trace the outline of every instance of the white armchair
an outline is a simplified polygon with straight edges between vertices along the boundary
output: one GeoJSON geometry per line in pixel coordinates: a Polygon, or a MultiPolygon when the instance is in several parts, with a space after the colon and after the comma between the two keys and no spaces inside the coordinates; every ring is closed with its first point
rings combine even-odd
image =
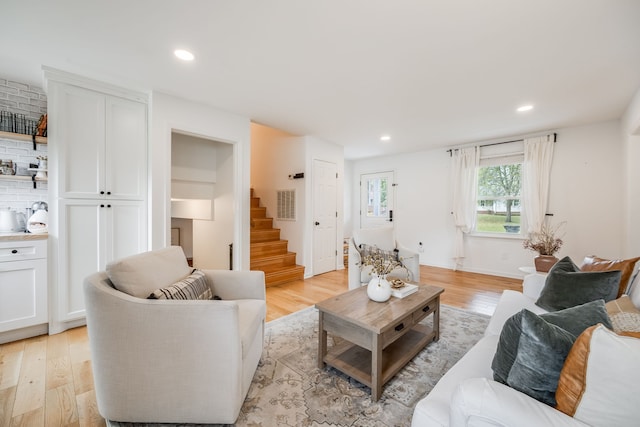
{"type": "Polygon", "coordinates": [[[383,227],[379,228],[359,229],[353,231],[353,237],[349,238],[348,253],[348,261],[349,289],[355,289],[369,282],[371,278],[369,270],[359,268],[362,260],[360,245],[364,244],[372,246],[377,246],[380,250],[391,251],[397,248],[399,257],[406,269],[397,269],[389,275],[405,279],[409,274],[409,279],[416,282],[420,281],[420,271],[419,256],[417,252],[412,251],[401,245],[394,238],[393,228],[389,227],[383,227]]]}
{"type": "Polygon", "coordinates": [[[149,300],[117,290],[109,277],[128,282],[117,285],[122,289],[137,289],[145,295],[149,288],[164,288],[192,272],[180,247],[173,247],[124,258],[119,266],[119,274],[109,274],[104,271],[89,276],[84,282],[87,322],[98,411],[106,420],[123,422],[164,423],[234,423],[247,393],[262,353],[266,310],[264,273],[252,271],[203,270],[214,294],[223,300],[149,300]]]}

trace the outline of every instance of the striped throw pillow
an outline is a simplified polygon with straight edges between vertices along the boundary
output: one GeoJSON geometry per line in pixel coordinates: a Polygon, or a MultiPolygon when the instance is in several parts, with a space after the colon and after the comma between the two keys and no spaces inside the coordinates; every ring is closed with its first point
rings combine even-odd
{"type": "Polygon", "coordinates": [[[213,294],[204,274],[201,270],[194,269],[190,275],[168,287],[164,288],[158,289],[149,295],[147,299],[161,299],[184,300],[209,300],[213,298],[213,294]]]}

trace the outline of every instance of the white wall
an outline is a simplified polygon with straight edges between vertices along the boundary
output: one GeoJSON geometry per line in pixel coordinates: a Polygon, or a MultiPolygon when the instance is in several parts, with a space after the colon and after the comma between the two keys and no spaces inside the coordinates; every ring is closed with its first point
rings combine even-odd
{"type": "MultiPolygon", "coordinates": [[[[595,254],[605,257],[623,257],[623,230],[624,172],[620,166],[623,162],[623,144],[618,120],[585,126],[559,130],[554,156],[549,212],[554,214],[553,222],[566,221],[565,245],[559,253],[560,257],[568,255],[578,264],[586,254],[595,254]]],[[[353,176],[350,196],[353,228],[359,227],[359,178],[361,174],[393,169],[396,177],[396,204],[394,214],[396,237],[404,245],[417,251],[419,241],[424,243],[424,252],[420,256],[420,264],[449,268],[453,268],[453,223],[451,218],[450,157],[444,148],[429,151],[353,161],[353,176]]],[[[533,253],[522,248],[522,239],[467,236],[465,240],[466,259],[463,266],[463,270],[510,277],[521,277],[518,266],[532,265],[533,253]]]]}
{"type": "Polygon", "coordinates": [[[640,169],[639,165],[640,157],[640,88],[633,98],[622,120],[622,137],[624,141],[624,157],[626,161],[624,165],[627,177],[626,184],[626,205],[624,221],[627,228],[627,233],[625,233],[625,259],[640,255],[640,207],[640,169]]]}
{"type": "Polygon", "coordinates": [[[209,106],[158,92],[152,92],[150,107],[150,201],[150,247],[154,249],[165,247],[170,244],[171,146],[171,132],[175,131],[231,144],[233,148],[233,214],[235,218],[233,227],[234,259],[234,269],[249,269],[249,208],[250,156],[250,123],[248,118],[224,112],[209,106]]]}
{"type": "MultiPolygon", "coordinates": [[[[202,269],[229,269],[229,244],[233,243],[233,233],[235,221],[233,207],[234,203],[233,148],[230,144],[216,143],[217,161],[215,166],[217,178],[215,189],[214,210],[214,221],[200,220],[193,220],[194,246],[194,267],[202,269]]],[[[244,227],[248,228],[248,221],[244,227]]],[[[238,245],[233,245],[235,250],[238,245]]]]}

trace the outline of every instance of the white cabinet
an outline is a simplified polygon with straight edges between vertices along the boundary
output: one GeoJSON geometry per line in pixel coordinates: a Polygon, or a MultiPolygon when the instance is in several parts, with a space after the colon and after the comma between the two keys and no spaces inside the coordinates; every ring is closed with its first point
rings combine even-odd
{"type": "Polygon", "coordinates": [[[147,227],[147,159],[148,155],[147,128],[147,95],[48,69],[45,73],[48,93],[49,131],[49,231],[51,244],[49,262],[50,300],[49,333],[57,333],[85,323],[83,284],[85,278],[96,271],[103,270],[109,261],[148,250],[147,227]]]}
{"type": "Polygon", "coordinates": [[[6,342],[46,332],[46,324],[48,320],[47,304],[47,240],[31,240],[29,241],[0,241],[0,343],[6,342]],[[21,333],[25,328],[36,327],[42,325],[41,330],[30,333],[21,333]]]}
{"type": "Polygon", "coordinates": [[[83,283],[85,278],[96,271],[103,270],[108,261],[146,251],[147,246],[146,229],[146,208],[144,203],[135,201],[67,199],[58,201],[59,223],[67,225],[59,235],[58,244],[60,255],[57,264],[57,280],[58,286],[55,292],[56,317],[50,326],[50,333],[56,333],[65,329],[65,323],[85,318],[83,283]]]}
{"type": "Polygon", "coordinates": [[[141,102],[114,96],[72,85],[55,83],[50,85],[50,97],[52,104],[49,108],[53,116],[51,139],[64,145],[63,149],[55,153],[59,169],[58,198],[97,198],[129,200],[142,200],[146,198],[147,164],[147,105],[141,102]]]}

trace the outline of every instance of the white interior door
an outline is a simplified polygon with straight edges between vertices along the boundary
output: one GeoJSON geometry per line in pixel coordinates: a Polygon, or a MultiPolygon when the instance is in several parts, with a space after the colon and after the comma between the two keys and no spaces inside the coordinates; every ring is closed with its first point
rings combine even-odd
{"type": "Polygon", "coordinates": [[[388,226],[393,226],[394,190],[394,175],[393,171],[388,171],[361,175],[360,184],[361,192],[360,215],[360,228],[370,228],[388,226]]]}
{"type": "Polygon", "coordinates": [[[313,265],[312,267],[313,275],[321,274],[336,269],[337,247],[337,211],[336,164],[319,160],[314,160],[313,182],[314,218],[313,247],[313,265]]]}

